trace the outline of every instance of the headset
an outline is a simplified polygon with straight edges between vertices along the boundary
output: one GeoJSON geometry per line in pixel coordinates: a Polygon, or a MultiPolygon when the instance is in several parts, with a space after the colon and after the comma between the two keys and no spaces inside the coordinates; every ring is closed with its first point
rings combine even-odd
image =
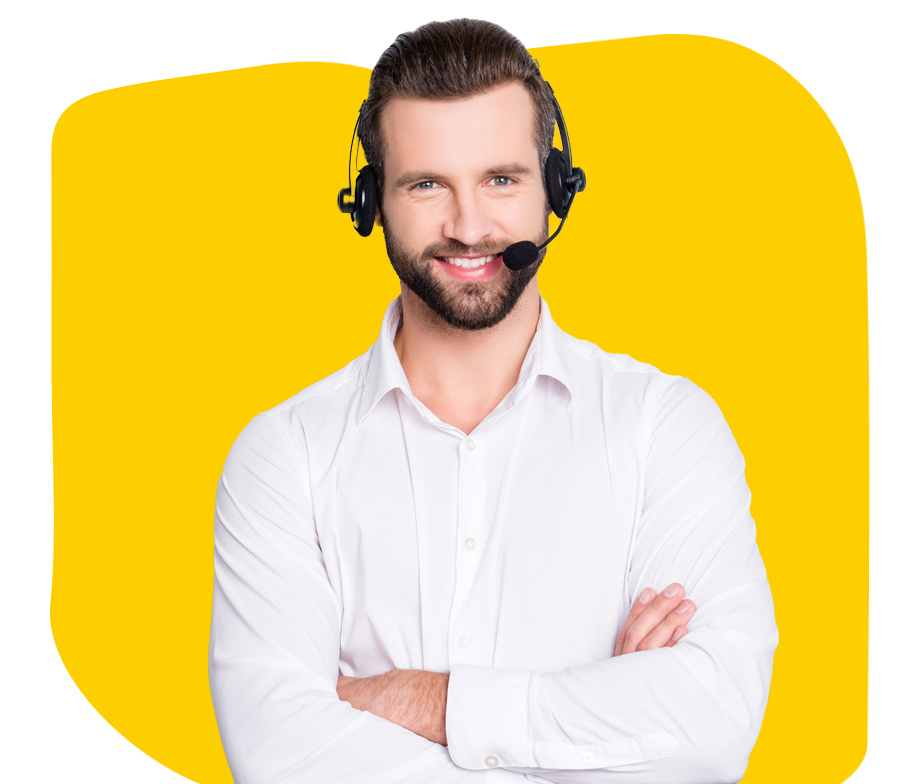
{"type": "MultiPolygon", "coordinates": [[[[550,150],[544,165],[544,181],[548,202],[554,214],[563,220],[554,234],[539,247],[529,242],[513,243],[503,254],[506,265],[514,269],[521,269],[536,260],[538,251],[545,247],[558,235],[567,217],[576,193],[583,191],[586,186],[586,175],[582,169],[573,166],[570,142],[560,106],[550,85],[546,82],[552,96],[554,112],[562,143],[562,151],[555,147],[550,150]]],[[[371,233],[377,212],[377,176],[370,164],[362,167],[355,181],[353,191],[351,180],[353,150],[357,166],[357,151],[353,148],[364,103],[362,103],[354,129],[349,152],[349,186],[340,190],[337,199],[338,208],[342,213],[350,214],[356,231],[364,238],[371,233]]]]}

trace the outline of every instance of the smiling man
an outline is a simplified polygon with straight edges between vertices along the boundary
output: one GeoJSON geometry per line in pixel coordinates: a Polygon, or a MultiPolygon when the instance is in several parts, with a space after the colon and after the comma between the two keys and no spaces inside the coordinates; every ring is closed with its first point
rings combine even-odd
{"type": "Polygon", "coordinates": [[[513,274],[504,264],[500,254],[516,240],[533,239],[539,244],[546,238],[548,214],[540,153],[533,139],[534,113],[532,98],[520,82],[508,82],[482,94],[458,100],[437,102],[397,97],[388,101],[380,113],[381,135],[389,141],[384,167],[386,210],[381,216],[388,255],[419,317],[461,330],[478,331],[498,326],[515,309],[522,294],[528,293],[531,334],[539,312],[539,295],[534,280],[538,263],[513,274]]]}
{"type": "Polygon", "coordinates": [[[546,248],[512,264],[515,243],[545,244],[551,211],[565,218],[585,179],[551,143],[558,107],[536,64],[517,39],[489,22],[432,23],[398,38],[376,64],[357,130],[367,158],[350,207],[362,235],[379,223],[402,291],[386,311],[378,340],[365,355],[251,422],[233,445],[218,488],[215,530],[215,583],[210,656],[211,688],[221,736],[237,784],[277,782],[706,782],[737,782],[759,732],[768,694],[776,635],[770,591],[756,544],[742,457],[716,405],[692,383],[567,335],[554,324],[536,279],[546,248]]]}

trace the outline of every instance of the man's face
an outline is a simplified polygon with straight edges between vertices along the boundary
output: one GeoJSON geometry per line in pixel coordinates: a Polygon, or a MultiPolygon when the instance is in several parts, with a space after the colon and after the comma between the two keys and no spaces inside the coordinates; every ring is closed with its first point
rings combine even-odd
{"type": "Polygon", "coordinates": [[[450,326],[468,330],[484,329],[500,322],[512,310],[542,261],[543,250],[535,263],[518,272],[506,268],[499,254],[511,243],[527,239],[539,245],[546,239],[548,210],[538,152],[534,139],[534,107],[525,87],[516,81],[471,98],[443,101],[396,98],[385,104],[380,121],[385,145],[384,182],[381,216],[388,255],[402,283],[450,326]]]}

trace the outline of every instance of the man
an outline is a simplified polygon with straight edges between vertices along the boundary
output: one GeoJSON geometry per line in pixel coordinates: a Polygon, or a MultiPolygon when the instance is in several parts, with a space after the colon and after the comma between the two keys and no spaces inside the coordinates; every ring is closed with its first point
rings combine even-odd
{"type": "Polygon", "coordinates": [[[403,293],[388,307],[377,343],[364,356],[251,422],[231,449],[218,490],[210,678],[223,744],[237,783],[260,782],[707,782],[740,780],[763,718],[776,639],[771,596],[755,541],[741,455],[715,404],[691,383],[565,335],[553,322],[537,288],[537,262],[516,271],[505,266],[502,252],[515,241],[545,241],[549,212],[543,170],[552,145],[553,99],[535,63],[517,39],[489,23],[455,19],[400,36],[376,64],[357,130],[376,181],[376,216],[403,293]]]}

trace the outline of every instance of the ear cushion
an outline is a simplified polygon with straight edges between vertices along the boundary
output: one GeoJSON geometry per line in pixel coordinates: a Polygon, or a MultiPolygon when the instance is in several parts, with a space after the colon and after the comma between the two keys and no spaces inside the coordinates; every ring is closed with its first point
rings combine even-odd
{"type": "Polygon", "coordinates": [[[564,155],[558,148],[553,148],[547,157],[544,170],[544,176],[548,199],[550,206],[557,217],[563,217],[565,206],[569,197],[569,190],[566,183],[568,172],[568,166],[564,155]]]}
{"type": "Polygon", "coordinates": [[[352,216],[356,230],[361,237],[367,237],[372,231],[376,215],[377,185],[376,175],[371,166],[367,165],[361,169],[355,183],[354,199],[355,209],[352,216]]]}

